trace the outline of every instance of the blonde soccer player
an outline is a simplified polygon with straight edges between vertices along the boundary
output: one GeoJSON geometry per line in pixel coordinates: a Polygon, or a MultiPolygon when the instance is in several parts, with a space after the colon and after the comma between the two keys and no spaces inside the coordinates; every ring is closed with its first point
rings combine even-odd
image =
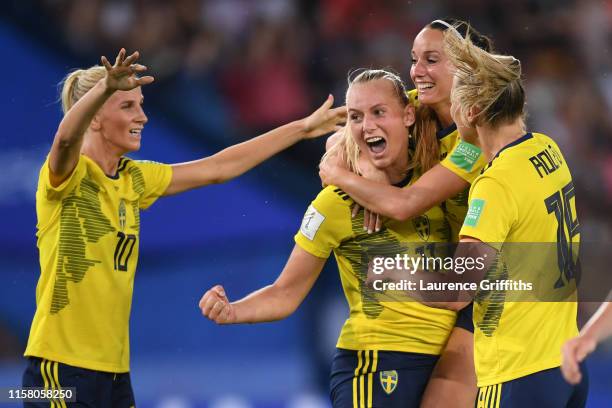
{"type": "MultiPolygon", "coordinates": [[[[302,139],[316,137],[332,131],[345,119],[345,108],[330,109],[333,101],[331,97],[316,111],[308,117],[280,127],[268,133],[200,160],[170,165],[133,160],[124,155],[138,150],[148,118],[143,110],[143,95],[140,88],[154,81],[152,76],[137,77],[147,69],[137,63],[138,52],[128,55],[122,48],[113,65],[102,56],[102,65],[72,72],[65,79],[62,92],[63,118],[57,130],[50,152],[40,171],[36,200],[37,233],[41,272],[36,291],[36,308],[25,353],[28,363],[23,379],[23,387],[42,387],[52,390],[76,387],[76,402],[67,403],[62,399],[53,400],[50,406],[63,407],[67,405],[118,408],[135,406],[129,371],[130,350],[128,328],[134,278],[139,254],[140,210],[148,208],[160,197],[215,183],[224,182],[240,175],[268,158],[302,139]]],[[[26,407],[49,406],[49,402],[41,403],[25,403],[26,407]]]]}
{"type": "MultiPolygon", "coordinates": [[[[409,147],[420,164],[421,176],[412,184],[403,188],[366,179],[336,161],[326,161],[320,165],[320,176],[326,184],[337,185],[357,202],[366,208],[364,219],[365,228],[372,233],[381,227],[381,217],[376,215],[371,216],[368,210],[401,222],[416,219],[432,207],[441,204],[451,228],[451,238],[455,243],[468,208],[467,200],[470,183],[478,176],[486,162],[480,148],[474,144],[474,132],[464,128],[461,135],[450,113],[450,98],[454,68],[444,49],[444,33],[453,29],[462,36],[468,36],[474,44],[489,52],[492,48],[491,40],[463,21],[452,19],[439,19],[427,24],[414,39],[411,54],[410,76],[416,88],[408,93],[410,101],[418,110],[416,126],[422,139],[416,143],[413,139],[409,147]]],[[[477,392],[473,363],[473,327],[471,306],[459,312],[455,328],[429,384],[423,402],[423,408],[444,405],[448,396],[452,396],[456,407],[471,407],[477,392]]],[[[382,178],[370,167],[368,172],[378,179],[382,178]]]]}
{"type": "MultiPolygon", "coordinates": [[[[460,233],[461,239],[455,261],[466,255],[474,259],[487,259],[482,266],[473,265],[468,268],[470,280],[463,283],[462,271],[445,275],[426,273],[415,274],[419,279],[440,284],[476,284],[474,289],[449,290],[446,301],[433,300],[425,290],[418,292],[425,304],[458,311],[474,300],[474,326],[475,365],[479,389],[477,407],[531,407],[536,408],[585,407],[589,383],[585,375],[577,386],[566,383],[561,374],[561,346],[577,334],[576,278],[578,273],[577,248],[580,238],[572,178],[566,162],[556,143],[547,135],[526,131],[524,121],[525,96],[521,76],[521,63],[513,57],[487,53],[451,30],[444,37],[446,52],[456,69],[451,96],[451,113],[458,126],[475,129],[482,149],[489,163],[471,185],[469,197],[470,206],[460,233]]],[[[398,273],[392,279],[409,275],[398,273]]]]}
{"type": "MultiPolygon", "coordinates": [[[[470,206],[460,234],[461,240],[475,246],[475,256],[496,252],[500,254],[496,272],[486,276],[497,280],[516,281],[523,279],[537,286],[535,297],[528,295],[524,298],[505,288],[477,291],[474,305],[475,339],[475,357],[479,391],[477,405],[485,407],[585,407],[589,383],[585,379],[574,387],[564,381],[560,372],[562,344],[577,334],[577,304],[575,298],[577,267],[577,244],[580,238],[572,176],[561,151],[552,138],[540,133],[525,130],[525,96],[521,75],[521,64],[515,57],[487,53],[450,31],[445,36],[445,48],[456,69],[451,98],[451,111],[456,122],[476,130],[479,142],[489,163],[471,186],[469,198],[470,206]]],[[[455,309],[463,305],[455,304],[450,307],[455,309]]]]}
{"type": "MultiPolygon", "coordinates": [[[[294,312],[309,292],[332,252],[337,260],[342,286],[349,308],[349,315],[341,330],[331,370],[330,391],[332,405],[337,408],[362,407],[419,407],[433,371],[455,326],[456,312],[423,306],[417,302],[382,302],[365,283],[370,259],[375,256],[402,253],[416,255],[433,244],[449,242],[451,233],[442,208],[435,206],[414,222],[389,221],[378,233],[370,234],[363,229],[363,211],[353,219],[351,213],[354,202],[345,192],[333,185],[322,190],[306,211],[301,227],[295,236],[295,246],[284,268],[275,282],[250,294],[242,299],[230,302],[222,286],[215,286],[205,293],[199,304],[205,317],[221,324],[253,323],[280,320],[294,312]]],[[[409,150],[410,130],[414,133],[415,111],[398,76],[384,70],[366,70],[351,78],[347,92],[348,123],[340,153],[349,168],[357,165],[360,151],[379,169],[385,173],[392,184],[402,187],[415,183],[418,178],[418,164],[409,150]]]]}

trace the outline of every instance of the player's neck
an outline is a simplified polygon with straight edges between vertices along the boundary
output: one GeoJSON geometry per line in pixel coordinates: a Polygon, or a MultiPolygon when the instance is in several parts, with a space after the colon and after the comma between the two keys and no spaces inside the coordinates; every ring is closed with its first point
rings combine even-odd
{"type": "Polygon", "coordinates": [[[505,124],[494,128],[486,125],[481,127],[479,125],[477,128],[480,144],[488,160],[491,161],[499,151],[509,144],[520,138],[525,134],[525,130],[523,122],[518,120],[510,124],[505,124]]]}
{"type": "Polygon", "coordinates": [[[451,106],[450,101],[444,101],[432,106],[433,109],[436,114],[437,119],[442,127],[444,129],[449,127],[454,123],[451,115],[450,110],[451,106]]]}
{"type": "Polygon", "coordinates": [[[402,169],[394,167],[392,168],[390,167],[384,170],[385,174],[386,174],[390,184],[396,184],[401,182],[405,179],[408,172],[407,170],[407,166],[403,166],[403,168],[402,169]]]}
{"type": "Polygon", "coordinates": [[[400,158],[396,160],[389,166],[383,169],[388,179],[391,184],[396,184],[401,182],[405,179],[408,172],[409,163],[408,160],[408,152],[405,150],[404,154],[400,155],[400,158]]]}
{"type": "Polygon", "coordinates": [[[81,148],[81,153],[93,160],[102,170],[107,176],[114,176],[117,171],[119,160],[123,154],[113,151],[108,144],[104,143],[102,138],[97,134],[87,134],[84,138],[82,147],[81,148]]]}

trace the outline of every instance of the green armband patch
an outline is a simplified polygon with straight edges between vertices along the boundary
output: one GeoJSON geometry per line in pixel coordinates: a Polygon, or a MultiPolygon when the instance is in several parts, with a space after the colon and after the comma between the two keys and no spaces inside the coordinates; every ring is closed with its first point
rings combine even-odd
{"type": "Polygon", "coordinates": [[[476,227],[477,224],[482,213],[485,202],[483,199],[473,199],[470,203],[469,208],[464,221],[464,225],[471,227],[476,227]]]}
{"type": "Polygon", "coordinates": [[[460,168],[468,172],[471,172],[474,165],[478,160],[481,154],[481,149],[478,147],[466,142],[461,140],[457,146],[452,152],[450,158],[451,162],[460,168]]]}

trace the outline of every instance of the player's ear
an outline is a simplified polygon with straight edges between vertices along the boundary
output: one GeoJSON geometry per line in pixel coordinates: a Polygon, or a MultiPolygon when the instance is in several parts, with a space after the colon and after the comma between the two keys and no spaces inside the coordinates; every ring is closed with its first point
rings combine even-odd
{"type": "Polygon", "coordinates": [[[415,122],[415,107],[410,103],[408,103],[404,109],[403,114],[403,118],[404,126],[408,128],[408,127],[412,126],[415,122]]]}
{"type": "Polygon", "coordinates": [[[473,106],[471,107],[470,107],[467,113],[467,119],[470,126],[475,126],[476,124],[478,115],[482,112],[481,108],[477,106],[473,106]]]}
{"type": "Polygon", "coordinates": [[[90,127],[92,130],[99,131],[101,128],[101,121],[99,115],[100,114],[96,114],[90,123],[90,127]]]}

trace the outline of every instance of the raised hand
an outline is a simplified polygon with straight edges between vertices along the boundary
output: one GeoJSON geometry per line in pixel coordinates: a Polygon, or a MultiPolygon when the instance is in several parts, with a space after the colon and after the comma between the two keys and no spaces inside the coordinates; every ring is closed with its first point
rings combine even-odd
{"type": "Polygon", "coordinates": [[[234,306],[231,304],[226,296],[224,288],[220,285],[216,285],[205,293],[199,302],[199,306],[203,315],[218,324],[228,324],[235,323],[236,317],[234,306]]]}
{"type": "Polygon", "coordinates": [[[306,138],[314,138],[328,133],[337,131],[341,129],[346,120],[347,112],[345,106],[331,109],[334,99],[332,95],[329,95],[325,102],[315,111],[304,120],[304,129],[306,138]]]}
{"type": "Polygon", "coordinates": [[[149,84],[154,81],[154,77],[150,76],[139,77],[135,76],[148,70],[146,66],[134,63],[139,57],[139,52],[137,51],[126,57],[126,50],[122,48],[116,58],[114,65],[111,65],[107,58],[104,56],[101,57],[101,62],[107,71],[106,78],[106,86],[111,90],[120,90],[127,91],[143,85],[149,84]]]}

